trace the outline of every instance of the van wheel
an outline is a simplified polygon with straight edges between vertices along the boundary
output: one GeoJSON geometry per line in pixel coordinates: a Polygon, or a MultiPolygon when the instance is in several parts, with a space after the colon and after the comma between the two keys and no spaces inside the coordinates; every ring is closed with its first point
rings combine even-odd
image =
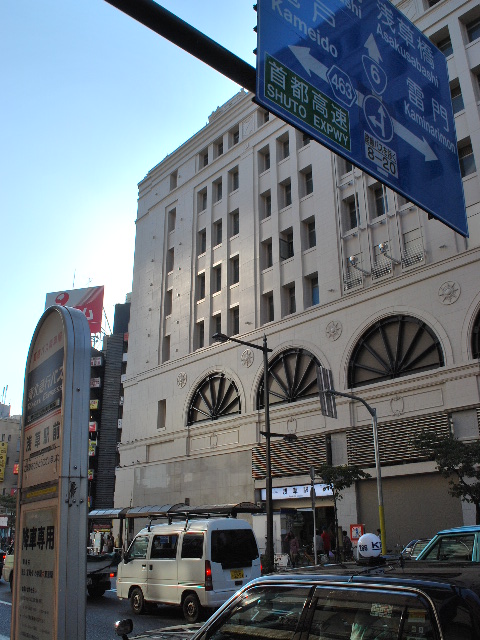
{"type": "Polygon", "coordinates": [[[185,597],[183,604],[183,612],[185,620],[190,623],[194,623],[198,621],[200,616],[201,608],[198,598],[195,594],[190,594],[185,597]]]}
{"type": "Polygon", "coordinates": [[[131,606],[132,610],[135,614],[139,615],[143,613],[145,609],[145,603],[143,594],[142,590],[138,587],[134,587],[131,592],[130,599],[131,606]]]}

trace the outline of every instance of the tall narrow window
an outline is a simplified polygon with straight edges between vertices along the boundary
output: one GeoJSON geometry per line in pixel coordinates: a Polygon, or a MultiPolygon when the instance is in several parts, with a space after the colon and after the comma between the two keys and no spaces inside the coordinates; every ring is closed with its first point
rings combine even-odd
{"type": "Polygon", "coordinates": [[[282,208],[292,205],[292,193],[291,182],[289,179],[284,182],[280,184],[280,196],[282,208]]]}
{"type": "Polygon", "coordinates": [[[221,265],[217,265],[217,266],[213,268],[213,276],[212,280],[213,288],[213,293],[219,292],[221,289],[221,283],[222,285],[221,276],[221,265]]]}
{"type": "Polygon", "coordinates": [[[283,260],[290,258],[294,256],[293,231],[289,229],[280,234],[280,259],[283,260]]]}
{"type": "Polygon", "coordinates": [[[231,274],[230,283],[233,284],[237,284],[239,281],[239,256],[237,255],[230,259],[231,274]]]}
{"type": "Polygon", "coordinates": [[[166,400],[159,400],[157,406],[157,429],[164,429],[166,426],[166,400]]]}
{"type": "Polygon", "coordinates": [[[264,294],[263,298],[264,302],[264,322],[266,323],[274,321],[274,302],[273,291],[268,293],[264,294]]]}
{"type": "Polygon", "coordinates": [[[170,174],[170,191],[176,188],[178,184],[178,173],[179,172],[175,171],[170,174]]]}
{"type": "Polygon", "coordinates": [[[440,40],[436,43],[437,48],[446,56],[444,57],[448,57],[453,54],[453,49],[450,37],[451,36],[447,36],[447,37],[440,40]]]}
{"type": "Polygon", "coordinates": [[[262,244],[262,269],[266,269],[273,266],[273,255],[272,238],[265,240],[262,244]]]}
{"type": "Polygon", "coordinates": [[[374,190],[374,198],[375,204],[374,209],[374,213],[373,217],[379,217],[385,215],[386,211],[386,195],[385,190],[383,186],[377,186],[374,190]]]}
{"type": "Polygon", "coordinates": [[[162,362],[166,362],[166,361],[170,360],[170,335],[164,337],[163,341],[162,356],[162,362]]]}
{"type": "Polygon", "coordinates": [[[480,37],[480,18],[477,18],[471,22],[466,25],[467,34],[469,42],[472,42],[480,37]]]}
{"type": "Polygon", "coordinates": [[[165,293],[164,308],[164,315],[167,316],[171,315],[172,311],[172,300],[173,296],[172,289],[170,289],[165,293]]]}
{"type": "Polygon", "coordinates": [[[304,223],[305,227],[305,241],[306,239],[305,246],[307,250],[316,246],[316,233],[315,220],[313,219],[307,221],[304,223]]]}
{"type": "Polygon", "coordinates": [[[222,186],[222,180],[221,178],[215,182],[214,185],[214,192],[215,202],[221,201],[222,197],[222,191],[223,193],[222,186]]]}
{"type": "Polygon", "coordinates": [[[278,144],[278,154],[279,160],[285,159],[290,156],[289,143],[289,138],[288,133],[280,137],[277,142],[278,144]]]}
{"type": "Polygon", "coordinates": [[[463,97],[461,91],[460,84],[451,88],[451,93],[452,105],[454,114],[455,114],[464,109],[464,104],[463,97]]]}
{"type": "Polygon", "coordinates": [[[310,169],[304,173],[304,181],[305,195],[309,195],[309,194],[313,193],[313,177],[312,170],[310,169]]]}
{"type": "Polygon", "coordinates": [[[315,276],[310,278],[310,285],[311,301],[311,305],[318,305],[319,303],[319,291],[318,278],[319,277],[315,276]]]}
{"type": "Polygon", "coordinates": [[[220,245],[222,242],[222,220],[219,220],[214,223],[213,228],[213,236],[214,246],[220,245]]]}
{"type": "Polygon", "coordinates": [[[358,205],[356,195],[351,197],[344,201],[345,222],[345,232],[349,231],[357,227],[358,223],[358,205]]]}
{"type": "Polygon", "coordinates": [[[173,271],[174,267],[174,248],[172,248],[168,250],[166,261],[166,265],[167,273],[169,273],[173,271]]]}
{"type": "Polygon", "coordinates": [[[207,166],[209,161],[208,154],[208,149],[205,149],[199,153],[199,164],[200,168],[203,168],[207,166]]]}
{"type": "Polygon", "coordinates": [[[262,149],[258,153],[259,174],[270,169],[270,154],[269,147],[268,145],[262,149]]]}
{"type": "Polygon", "coordinates": [[[272,207],[271,192],[269,190],[260,195],[260,210],[262,218],[263,219],[271,217],[272,207]]]}
{"type": "Polygon", "coordinates": [[[459,154],[460,168],[462,177],[465,177],[475,172],[476,168],[472,145],[468,144],[459,148],[459,154]]]}
{"type": "Polygon", "coordinates": [[[176,208],[174,208],[168,211],[168,231],[169,233],[175,230],[176,222],[176,208]]]}
{"type": "Polygon", "coordinates": [[[240,230],[239,227],[239,211],[238,209],[230,213],[230,232],[231,230],[230,236],[232,237],[238,235],[240,230]]]}
{"type": "Polygon", "coordinates": [[[203,300],[205,297],[205,273],[202,273],[197,275],[197,300],[203,300]]]}
{"type": "Polygon", "coordinates": [[[196,347],[199,349],[204,347],[205,345],[205,332],[204,321],[201,321],[197,323],[196,328],[196,347]]]}
{"type": "Polygon", "coordinates": [[[205,188],[199,192],[198,195],[198,210],[199,212],[204,211],[207,207],[207,189],[205,188]]]}
{"type": "Polygon", "coordinates": [[[198,255],[200,255],[206,252],[206,231],[207,230],[203,229],[198,232],[198,255]]]}
{"type": "Polygon", "coordinates": [[[214,329],[214,333],[220,333],[222,332],[221,319],[221,314],[218,314],[213,317],[213,320],[212,325],[214,329]]]}
{"type": "Polygon", "coordinates": [[[239,308],[238,306],[233,308],[230,311],[230,330],[232,335],[237,335],[240,333],[239,312],[239,308]]]}
{"type": "Polygon", "coordinates": [[[237,167],[230,172],[230,176],[231,192],[236,191],[239,187],[239,171],[237,167]]]}
{"type": "Polygon", "coordinates": [[[286,315],[292,314],[296,312],[296,306],[295,285],[293,284],[286,286],[286,315]]]}

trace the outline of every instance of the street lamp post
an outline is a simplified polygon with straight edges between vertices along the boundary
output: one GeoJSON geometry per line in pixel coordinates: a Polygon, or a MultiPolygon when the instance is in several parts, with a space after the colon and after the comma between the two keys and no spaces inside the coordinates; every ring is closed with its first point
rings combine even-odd
{"type": "Polygon", "coordinates": [[[220,333],[215,333],[212,337],[212,339],[222,342],[232,341],[262,351],[263,353],[264,377],[264,399],[265,421],[265,431],[261,432],[266,438],[266,523],[266,558],[267,570],[272,570],[274,565],[273,528],[272,480],[271,463],[271,453],[270,442],[272,435],[270,429],[269,398],[268,387],[268,353],[273,351],[268,348],[266,334],[264,334],[262,346],[220,333]]]}
{"type": "Polygon", "coordinates": [[[376,408],[372,407],[361,397],[351,394],[336,391],[332,389],[327,389],[325,393],[347,398],[357,401],[363,404],[372,417],[372,423],[375,461],[377,478],[377,493],[379,514],[380,532],[382,551],[383,556],[387,553],[386,544],[386,538],[382,481],[380,460],[378,438],[377,415],[376,408]]]}

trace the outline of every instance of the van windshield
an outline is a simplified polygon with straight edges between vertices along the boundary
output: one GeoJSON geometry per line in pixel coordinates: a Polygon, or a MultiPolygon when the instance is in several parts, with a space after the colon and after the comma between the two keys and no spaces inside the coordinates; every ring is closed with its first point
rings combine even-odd
{"type": "Polygon", "coordinates": [[[229,529],[227,530],[216,530],[212,531],[211,544],[211,558],[212,562],[221,563],[223,568],[230,568],[251,566],[254,559],[258,558],[258,550],[254,534],[251,529],[229,529]]]}

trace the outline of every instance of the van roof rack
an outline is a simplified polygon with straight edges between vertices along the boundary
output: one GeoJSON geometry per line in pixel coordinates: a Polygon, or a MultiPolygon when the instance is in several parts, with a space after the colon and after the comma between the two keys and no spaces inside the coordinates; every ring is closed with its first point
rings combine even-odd
{"type": "Polygon", "coordinates": [[[176,516],[191,518],[198,517],[237,517],[238,514],[245,513],[263,513],[263,508],[251,502],[242,502],[234,504],[224,504],[192,506],[183,503],[160,505],[162,506],[154,505],[135,507],[104,509],[96,509],[89,512],[88,517],[91,519],[109,518],[107,519],[140,518],[167,518],[170,522],[176,516]]]}

